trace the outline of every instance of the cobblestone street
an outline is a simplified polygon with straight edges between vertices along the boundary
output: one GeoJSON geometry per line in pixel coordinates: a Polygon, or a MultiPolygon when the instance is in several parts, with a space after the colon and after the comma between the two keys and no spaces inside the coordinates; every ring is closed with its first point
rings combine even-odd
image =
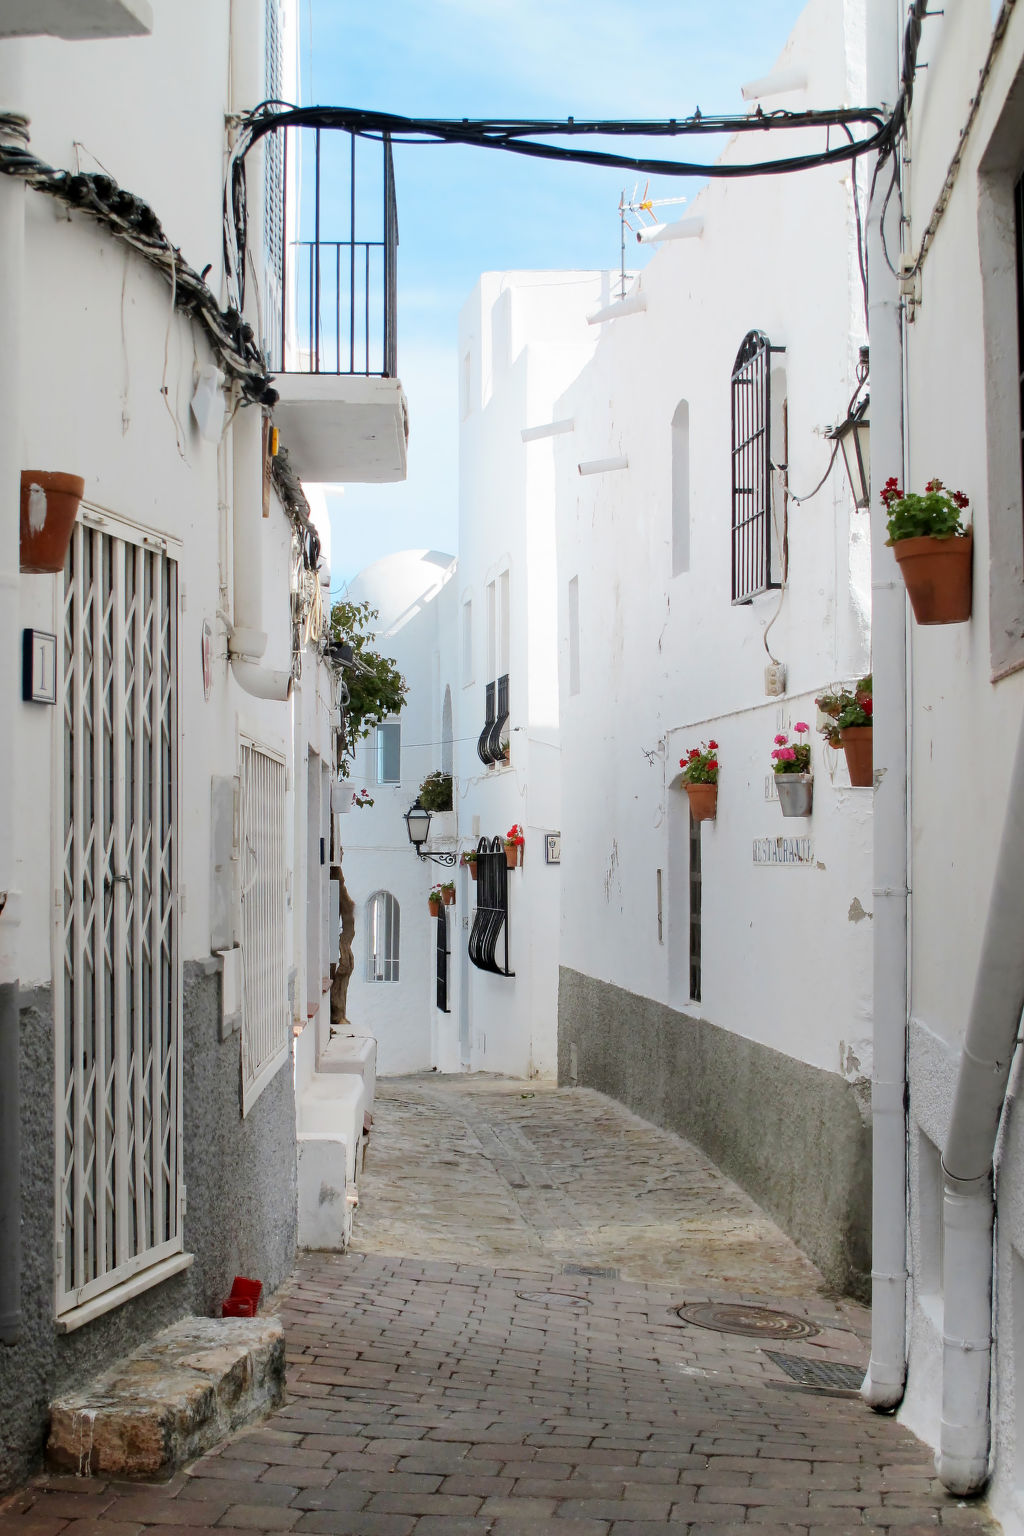
{"type": "Polygon", "coordinates": [[[657,1531],[782,1533],[936,1529],[996,1530],[983,1506],[950,1499],[934,1477],[931,1452],[891,1419],[874,1415],[828,1366],[865,1366],[869,1319],[865,1308],[825,1295],[818,1271],[699,1152],[593,1093],[503,1080],[428,1077],[381,1082],[351,1253],[306,1255],[277,1303],[287,1324],[290,1401],[264,1425],[244,1431],[160,1488],[40,1476],[0,1513],[0,1529],[23,1536],[177,1536],[214,1530],[308,1532],[345,1536],[648,1536],[657,1531]],[[743,1336],[685,1322],[673,1309],[702,1302],[760,1304],[789,1315],[790,1337],[743,1336]],[[819,1385],[794,1379],[809,1361],[819,1385]]]}

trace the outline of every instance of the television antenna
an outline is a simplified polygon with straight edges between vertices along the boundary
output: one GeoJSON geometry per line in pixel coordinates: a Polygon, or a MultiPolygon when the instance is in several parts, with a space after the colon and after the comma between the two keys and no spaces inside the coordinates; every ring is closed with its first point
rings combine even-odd
{"type": "Polygon", "coordinates": [[[654,199],[649,198],[649,180],[640,195],[638,182],[634,187],[631,198],[623,188],[619,203],[620,225],[620,300],[626,296],[626,230],[638,234],[643,229],[655,225],[658,221],[653,214],[653,209],[671,205],[683,205],[689,200],[685,197],[654,199]],[[630,219],[635,219],[635,225],[630,219]]]}

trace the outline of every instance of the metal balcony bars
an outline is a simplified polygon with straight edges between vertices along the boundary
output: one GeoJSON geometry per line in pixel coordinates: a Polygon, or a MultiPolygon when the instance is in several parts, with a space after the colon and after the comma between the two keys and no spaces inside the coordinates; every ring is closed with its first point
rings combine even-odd
{"type": "Polygon", "coordinates": [[[509,967],[508,936],[508,865],[502,839],[481,837],[477,850],[477,906],[468,946],[469,958],[476,968],[510,978],[516,974],[509,967]],[[499,942],[502,947],[503,964],[498,963],[499,942]]]}
{"type": "MultiPolygon", "coordinates": [[[[280,356],[274,363],[282,372],[397,377],[397,265],[398,223],[391,136],[383,135],[382,239],[357,240],[357,185],[356,136],[350,134],[347,174],[348,238],[327,240],[321,237],[326,188],[328,197],[342,180],[337,174],[326,175],[321,129],[313,129],[312,239],[295,238],[296,226],[302,228],[301,207],[289,232],[287,214],[283,222],[281,267],[282,297],[279,339],[280,356]]],[[[305,129],[282,129],[285,145],[283,160],[283,204],[289,206],[289,179],[295,177],[295,136],[305,129]]]]}
{"type": "Polygon", "coordinates": [[[449,954],[448,929],[448,908],[442,904],[436,919],[436,945],[435,954],[436,992],[435,996],[436,1008],[446,1014],[451,1012],[448,1003],[448,976],[449,954]]]}
{"type": "Polygon", "coordinates": [[[747,603],[756,595],[779,586],[772,569],[771,354],[785,350],[772,344],[763,332],[750,331],[744,339],[735,360],[731,384],[732,448],[731,525],[732,603],[747,603]]]}

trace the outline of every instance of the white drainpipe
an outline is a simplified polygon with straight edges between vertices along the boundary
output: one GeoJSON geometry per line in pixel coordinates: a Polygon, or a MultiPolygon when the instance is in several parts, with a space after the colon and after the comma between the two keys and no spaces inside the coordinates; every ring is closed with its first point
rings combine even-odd
{"type": "MultiPolygon", "coordinates": [[[[861,1395],[873,1409],[891,1411],[903,1399],[906,1371],[906,1194],[907,846],[906,597],[891,551],[886,547],[885,517],[878,493],[887,478],[903,475],[902,342],[898,284],[884,259],[879,220],[887,177],[883,172],[868,218],[871,458],[872,506],[872,645],[874,678],[873,935],[874,1059],[872,1090],[873,1148],[872,1301],[872,1350],[861,1395]]],[[[898,91],[900,16],[898,0],[869,0],[867,18],[867,92],[869,101],[893,105],[898,91]]]]}
{"type": "Polygon", "coordinates": [[[989,1420],[992,1308],[993,1154],[1024,1003],[1024,944],[1020,938],[1024,905],[1024,726],[1022,722],[1008,793],[1008,801],[944,1153],[943,1256],[944,1295],[942,1419],[937,1467],[941,1480],[951,1492],[962,1495],[978,1492],[988,1479],[990,1427],[989,1420]]]}
{"type": "Polygon", "coordinates": [[[257,698],[282,701],[289,699],[292,687],[291,671],[270,669],[262,663],[268,639],[263,623],[263,561],[266,532],[263,516],[262,417],[256,406],[241,411],[232,428],[233,570],[233,619],[228,638],[228,652],[233,675],[244,691],[257,698]]]}

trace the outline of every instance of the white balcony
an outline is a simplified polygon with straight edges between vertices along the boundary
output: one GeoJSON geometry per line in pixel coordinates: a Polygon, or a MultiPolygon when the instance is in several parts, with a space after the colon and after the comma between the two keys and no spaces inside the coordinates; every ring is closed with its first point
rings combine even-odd
{"type": "Polygon", "coordinates": [[[351,374],[285,373],[276,375],[273,384],[281,396],[272,413],[293,468],[305,483],[381,483],[405,480],[407,472],[408,405],[399,379],[351,374]]]}

